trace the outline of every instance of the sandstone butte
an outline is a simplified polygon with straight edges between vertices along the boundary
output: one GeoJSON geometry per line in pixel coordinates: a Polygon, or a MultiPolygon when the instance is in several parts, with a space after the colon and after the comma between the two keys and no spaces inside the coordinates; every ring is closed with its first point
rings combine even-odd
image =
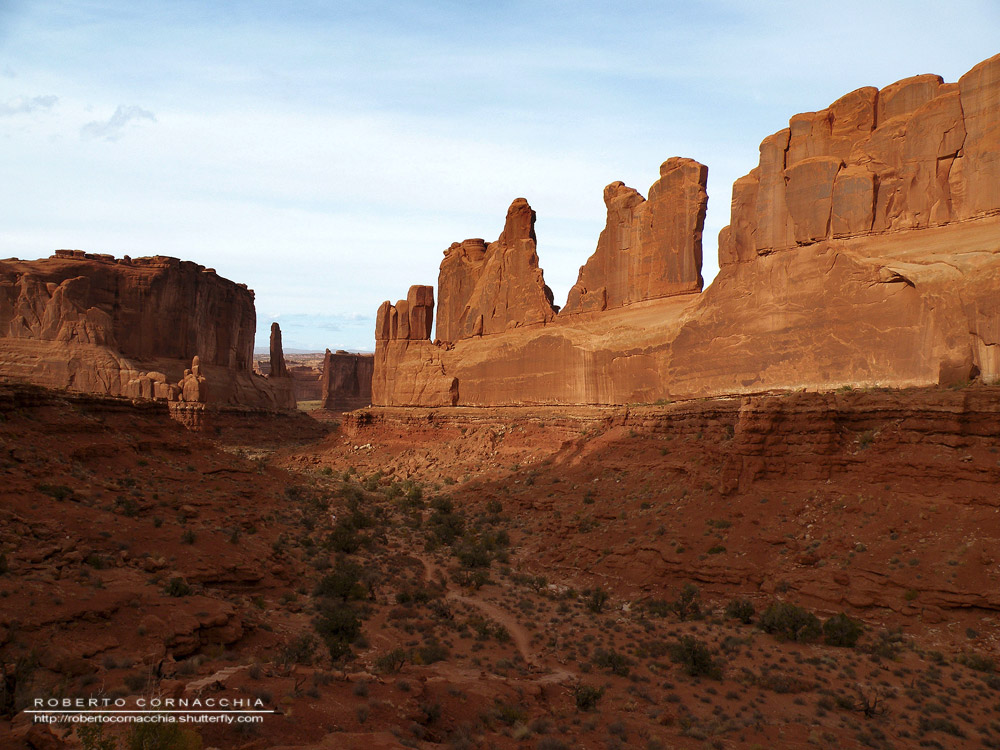
{"type": "Polygon", "coordinates": [[[371,388],[374,365],[374,355],[351,353],[341,350],[334,352],[327,349],[324,358],[319,390],[322,408],[331,411],[348,411],[358,409],[369,405],[372,399],[371,388]]]}
{"type": "Polygon", "coordinates": [[[271,333],[271,361],[280,364],[266,379],[251,371],[256,316],[253,291],[197,264],[163,256],[117,259],[109,256],[62,249],[49,258],[34,261],[0,260],[0,376],[27,381],[50,388],[168,401],[184,422],[198,422],[184,410],[207,404],[289,409],[296,407],[290,378],[284,365],[280,331],[275,323],[271,333]]]}
{"type": "Polygon", "coordinates": [[[617,404],[796,389],[832,390],[842,386],[905,387],[1000,379],[1000,60],[999,54],[975,66],[956,83],[946,83],[937,75],[919,75],[879,89],[867,87],[846,94],[824,110],[792,116],[788,127],[762,140],[758,166],[733,185],[730,223],[719,236],[720,274],[701,292],[701,237],[706,207],[706,167],[687,159],[668,159],[647,198],[616,181],[606,188],[607,224],[561,311],[556,310],[538,264],[533,212],[522,198],[513,203],[498,241],[488,244],[474,238],[447,248],[438,279],[436,340],[430,341],[435,293],[431,286],[412,286],[405,301],[382,304],[377,316],[373,404],[403,406],[565,404],[617,404]]]}

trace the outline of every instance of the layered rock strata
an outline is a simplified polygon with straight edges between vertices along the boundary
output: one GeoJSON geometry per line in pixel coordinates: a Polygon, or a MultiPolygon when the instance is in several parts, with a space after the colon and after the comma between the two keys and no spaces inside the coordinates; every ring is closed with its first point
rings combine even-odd
{"type": "Polygon", "coordinates": [[[185,370],[198,370],[198,376],[212,383],[198,402],[281,408],[284,404],[266,379],[253,376],[251,369],[255,324],[254,295],[245,285],[232,282],[199,265],[164,256],[117,260],[111,256],[61,250],[50,258],[34,261],[0,260],[0,376],[24,380],[48,387],[139,398],[187,400],[181,381],[187,381],[185,370]]]}
{"type": "MultiPolygon", "coordinates": [[[[437,346],[421,339],[418,346],[386,343],[376,361],[374,403],[385,405],[436,405],[611,404],[807,388],[827,391],[844,385],[900,387],[1000,379],[1000,96],[1000,54],[976,66],[953,85],[929,74],[906,79],[879,90],[868,86],[848,94],[821,111],[793,116],[788,127],[761,142],[759,165],[734,185],[731,223],[719,234],[720,274],[700,295],[700,235],[704,217],[703,168],[688,160],[668,159],[647,200],[618,182],[605,189],[608,223],[562,313],[538,316],[536,306],[512,321],[512,305],[483,306],[476,302],[492,245],[472,240],[450,247],[443,262],[439,285],[437,346]]],[[[508,289],[539,289],[524,267],[515,264],[485,299],[509,299],[508,289]]],[[[538,268],[532,232],[530,266],[538,268]]]]}

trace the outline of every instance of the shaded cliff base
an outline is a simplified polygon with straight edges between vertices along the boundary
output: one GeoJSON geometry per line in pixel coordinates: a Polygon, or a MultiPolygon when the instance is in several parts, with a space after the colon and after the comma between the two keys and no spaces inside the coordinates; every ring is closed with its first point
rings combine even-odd
{"type": "MultiPolygon", "coordinates": [[[[59,748],[68,728],[31,725],[21,710],[33,695],[151,695],[262,700],[279,711],[254,728],[199,725],[166,746],[246,748],[517,747],[810,747],[992,747],[997,741],[997,500],[997,389],[878,391],[717,400],[625,409],[365,410],[319,442],[289,429],[192,434],[167,419],[159,405],[0,387],[2,463],[0,657],[6,675],[0,708],[0,745],[12,748],[59,748]],[[780,600],[827,621],[842,611],[865,627],[855,647],[832,646],[803,632],[803,641],[782,640],[759,627],[765,609],[780,600]],[[729,603],[740,600],[750,625],[726,614],[729,603]]],[[[114,726],[105,737],[127,748],[131,730],[114,726]]]]}

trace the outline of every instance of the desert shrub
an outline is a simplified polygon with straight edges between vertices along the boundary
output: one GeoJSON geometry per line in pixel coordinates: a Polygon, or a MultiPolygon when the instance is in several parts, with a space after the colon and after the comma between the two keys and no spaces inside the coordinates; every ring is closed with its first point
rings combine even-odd
{"type": "Polygon", "coordinates": [[[359,549],[363,541],[352,521],[348,518],[343,518],[338,520],[331,532],[324,541],[324,546],[332,551],[345,554],[352,554],[359,549]]]}
{"type": "Polygon", "coordinates": [[[604,687],[599,687],[583,684],[578,684],[573,689],[573,693],[575,704],[578,710],[583,711],[590,711],[594,710],[605,691],[604,687]]]}
{"type": "Polygon", "coordinates": [[[749,599],[743,598],[738,598],[730,601],[726,606],[725,613],[728,617],[738,620],[744,624],[749,624],[752,620],[755,613],[755,608],[753,604],[749,599]]]}
{"type": "Polygon", "coordinates": [[[807,641],[817,639],[822,631],[820,621],[815,615],[801,607],[790,603],[782,602],[776,602],[769,606],[759,617],[758,626],[764,631],[781,639],[795,641],[807,641]]]}
{"type": "Polygon", "coordinates": [[[454,512],[453,503],[449,498],[440,497],[431,502],[434,511],[428,519],[427,524],[433,542],[446,545],[451,545],[462,536],[465,526],[465,520],[461,514],[454,512]]]}
{"type": "Polygon", "coordinates": [[[408,659],[408,654],[403,648],[397,648],[377,657],[374,664],[376,671],[384,674],[393,673],[398,673],[403,667],[408,659]]]}
{"type": "Polygon", "coordinates": [[[168,582],[164,588],[164,592],[170,596],[175,597],[181,597],[188,596],[191,592],[191,587],[180,577],[172,577],[168,582]]]}
{"type": "Polygon", "coordinates": [[[609,598],[608,592],[601,587],[597,588],[584,593],[587,593],[586,605],[589,611],[596,613],[602,613],[609,598]]]}
{"type": "Polygon", "coordinates": [[[128,735],[127,744],[128,750],[201,750],[203,745],[200,736],[191,729],[183,728],[177,723],[150,723],[132,724],[128,735]]]}
{"type": "Polygon", "coordinates": [[[56,485],[44,483],[39,483],[35,488],[40,492],[58,501],[62,501],[72,497],[73,491],[70,487],[63,485],[56,485]]]}
{"type": "Polygon", "coordinates": [[[348,561],[339,561],[334,571],[324,576],[318,583],[314,592],[316,596],[339,599],[345,601],[352,599],[363,599],[366,592],[360,581],[362,569],[359,564],[348,561]]]}
{"type": "Polygon", "coordinates": [[[823,626],[824,641],[827,645],[839,647],[854,647],[863,632],[863,627],[862,623],[851,618],[842,612],[827,619],[823,626]]]}
{"type": "Polygon", "coordinates": [[[491,565],[492,559],[490,552],[482,542],[472,541],[464,544],[455,551],[455,554],[461,567],[466,569],[487,568],[491,565]]]}
{"type": "Polygon", "coordinates": [[[80,740],[83,750],[117,750],[118,744],[114,736],[105,736],[104,733],[103,725],[99,724],[93,725],[82,725],[77,730],[77,734],[80,740]]]}
{"type": "Polygon", "coordinates": [[[936,717],[932,718],[921,716],[918,721],[918,731],[922,734],[931,731],[939,731],[957,737],[965,737],[965,734],[958,725],[951,721],[942,717],[936,717]]]}
{"type": "Polygon", "coordinates": [[[996,667],[995,660],[991,657],[973,652],[963,654],[957,657],[956,661],[976,671],[990,673],[995,671],[996,667]]]}
{"type": "Polygon", "coordinates": [[[591,660],[594,665],[611,673],[623,677],[628,676],[630,670],[630,666],[634,663],[628,657],[613,650],[596,649],[591,660]]]}
{"type": "Polygon", "coordinates": [[[310,665],[317,644],[315,638],[311,635],[306,633],[291,641],[284,646],[281,652],[280,658],[282,663],[287,664],[297,664],[310,665]]]}
{"type": "Polygon", "coordinates": [[[447,660],[450,655],[448,648],[435,640],[416,648],[413,654],[413,661],[417,664],[427,665],[447,660]]]}
{"type": "Polygon", "coordinates": [[[688,675],[693,677],[704,676],[714,679],[721,679],[722,673],[721,667],[713,658],[708,646],[692,636],[683,636],[670,646],[670,656],[673,661],[683,667],[688,675]]]}
{"type": "Polygon", "coordinates": [[[644,608],[649,615],[656,617],[665,617],[673,611],[671,604],[665,600],[655,598],[647,600],[644,604],[644,608]]]}
{"type": "Polygon", "coordinates": [[[905,645],[904,637],[901,628],[890,630],[882,630],[878,632],[872,641],[859,647],[859,648],[875,657],[891,659],[895,659],[900,651],[905,645]]]}
{"type": "Polygon", "coordinates": [[[336,660],[350,653],[350,647],[361,633],[361,620],[353,608],[344,604],[327,603],[322,608],[320,613],[314,622],[315,629],[328,648],[332,659],[336,660]]]}
{"type": "Polygon", "coordinates": [[[682,621],[700,618],[702,614],[700,606],[700,593],[697,587],[693,583],[688,583],[682,588],[678,597],[672,604],[672,609],[682,621]]]}

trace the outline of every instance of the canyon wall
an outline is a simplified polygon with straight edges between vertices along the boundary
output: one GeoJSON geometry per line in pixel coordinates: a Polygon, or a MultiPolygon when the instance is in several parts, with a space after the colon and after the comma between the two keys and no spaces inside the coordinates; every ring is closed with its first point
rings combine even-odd
{"type": "Polygon", "coordinates": [[[186,392],[198,402],[284,408],[288,402],[266,379],[254,376],[251,369],[255,325],[254,292],[199,265],[164,256],[132,259],[62,250],[50,258],[33,261],[10,259],[0,261],[0,376],[18,379],[49,387],[112,395],[184,401],[186,392]],[[201,388],[184,387],[193,369],[206,384],[201,388]]]}
{"type": "Polygon", "coordinates": [[[668,159],[647,199],[618,182],[606,187],[607,225],[561,312],[548,311],[537,257],[532,212],[520,198],[512,205],[503,234],[495,244],[469,239],[446,250],[439,277],[437,338],[377,334],[373,403],[383,405],[434,405],[611,404],[807,388],[827,391],[844,385],[902,387],[1000,379],[1000,91],[1000,55],[981,63],[952,85],[931,74],[905,79],[879,90],[868,86],[847,94],[822,111],[792,116],[788,127],[761,142],[759,166],[733,185],[731,221],[719,237],[720,272],[709,288],[700,294],[705,167],[686,159],[668,159]]]}

